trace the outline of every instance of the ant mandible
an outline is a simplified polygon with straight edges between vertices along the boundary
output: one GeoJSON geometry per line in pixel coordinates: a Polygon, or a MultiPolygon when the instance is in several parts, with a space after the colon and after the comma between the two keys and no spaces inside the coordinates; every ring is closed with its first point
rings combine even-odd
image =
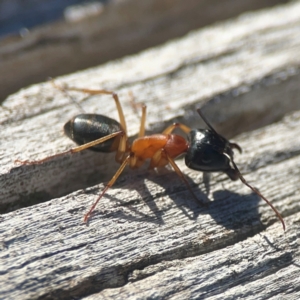
{"type": "Polygon", "coordinates": [[[233,159],[233,149],[238,150],[241,154],[242,150],[238,144],[232,143],[216,132],[199,109],[197,111],[208,127],[208,129],[191,129],[185,125],[180,123],[175,123],[169,126],[160,134],[145,135],[146,109],[146,105],[142,106],[142,112],[140,128],[138,136],[130,145],[128,139],[125,118],[118,96],[115,92],[104,90],[95,90],[72,87],[61,87],[52,82],[54,86],[64,92],[69,91],[76,91],[86,93],[91,95],[104,94],[112,96],[116,105],[120,122],[103,115],[93,114],[79,114],[73,118],[64,125],[64,131],[67,136],[80,146],[36,161],[20,160],[15,161],[22,164],[41,164],[53,158],[70,153],[74,153],[89,149],[100,152],[116,152],[115,158],[121,165],[112,178],[107,184],[90,209],[84,216],[84,221],[86,223],[100,200],[109,188],[113,185],[124,169],[128,165],[133,169],[138,168],[144,164],[146,160],[150,159],[149,169],[160,167],[170,164],[181,179],[185,183],[193,197],[198,200],[187,180],[174,160],[178,155],[185,154],[185,162],[188,167],[195,170],[205,172],[224,172],[231,180],[235,180],[239,179],[255,193],[263,199],[273,210],[281,222],[285,231],[285,224],[283,218],[273,205],[255,188],[250,185],[241,174],[233,159]],[[188,137],[186,141],[182,136],[171,133],[177,128],[180,128],[188,137]]]}

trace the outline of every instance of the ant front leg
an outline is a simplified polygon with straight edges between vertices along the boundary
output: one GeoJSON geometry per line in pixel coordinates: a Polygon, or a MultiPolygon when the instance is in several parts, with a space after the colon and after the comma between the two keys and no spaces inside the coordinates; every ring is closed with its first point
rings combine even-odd
{"type": "Polygon", "coordinates": [[[173,158],[169,155],[165,149],[160,149],[162,150],[157,151],[153,156],[150,163],[150,168],[156,168],[154,167],[165,166],[168,162],[172,166],[174,170],[179,177],[187,187],[193,197],[196,201],[201,203],[202,206],[203,204],[197,197],[194,193],[187,179],[178,166],[175,162],[173,158]]]}

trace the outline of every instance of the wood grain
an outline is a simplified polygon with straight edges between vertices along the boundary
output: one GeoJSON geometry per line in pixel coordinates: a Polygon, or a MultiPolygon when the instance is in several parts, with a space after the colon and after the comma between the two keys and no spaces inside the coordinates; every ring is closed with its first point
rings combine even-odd
{"type": "MultiPolygon", "coordinates": [[[[213,174],[208,191],[202,180],[202,174],[188,169],[180,158],[178,164],[192,186],[194,193],[209,206],[200,206],[172,170],[155,173],[143,169],[125,172],[100,202],[87,227],[82,221],[84,214],[118,166],[110,156],[87,152],[55,159],[41,165],[19,166],[14,163],[14,159],[38,159],[72,147],[73,143],[63,136],[61,125],[78,112],[78,108],[63,94],[47,83],[30,87],[9,97],[0,111],[1,127],[1,148],[0,199],[1,203],[0,242],[0,299],[69,299],[73,298],[100,299],[203,299],[246,298],[297,299],[299,295],[299,220],[300,216],[299,187],[300,172],[299,51],[300,3],[296,2],[281,7],[248,15],[190,34],[183,38],[133,56],[79,73],[56,79],[56,83],[93,88],[102,87],[118,91],[127,119],[130,136],[135,136],[139,127],[139,116],[130,102],[129,91],[133,92],[136,102],[146,103],[148,108],[148,132],[159,131],[171,122],[180,121],[192,127],[202,127],[195,109],[205,103],[203,110],[206,116],[220,132],[230,137],[234,134],[244,132],[233,139],[245,150],[242,155],[237,154],[235,159],[246,178],[266,196],[283,215],[288,227],[285,233],[270,207],[239,181],[233,183],[223,174],[213,174]],[[250,132],[243,131],[258,128],[250,132]]],[[[92,97],[81,103],[85,110],[117,117],[113,100],[108,97],[92,97]]],[[[84,95],[71,93],[78,101],[84,95]]]]}

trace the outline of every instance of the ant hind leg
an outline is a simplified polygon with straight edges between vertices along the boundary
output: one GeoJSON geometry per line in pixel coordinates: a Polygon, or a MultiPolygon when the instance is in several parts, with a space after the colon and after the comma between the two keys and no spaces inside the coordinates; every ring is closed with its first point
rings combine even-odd
{"type": "Polygon", "coordinates": [[[18,160],[20,159],[15,160],[15,163],[18,163],[24,165],[32,165],[41,164],[52,159],[56,157],[59,157],[70,153],[70,154],[82,151],[89,148],[102,143],[108,140],[116,137],[120,135],[124,135],[124,131],[119,131],[109,135],[96,140],[82,145],[77,147],[72,148],[66,151],[46,157],[46,158],[34,161],[24,160],[18,160]]]}
{"type": "Polygon", "coordinates": [[[118,112],[121,126],[127,135],[127,128],[125,119],[122,107],[120,103],[118,95],[115,92],[103,89],[96,90],[83,88],[69,87],[62,87],[58,85],[52,81],[53,86],[58,89],[65,93],[67,91],[75,91],[89,94],[90,95],[100,95],[98,94],[111,95],[114,99],[118,112]]]}

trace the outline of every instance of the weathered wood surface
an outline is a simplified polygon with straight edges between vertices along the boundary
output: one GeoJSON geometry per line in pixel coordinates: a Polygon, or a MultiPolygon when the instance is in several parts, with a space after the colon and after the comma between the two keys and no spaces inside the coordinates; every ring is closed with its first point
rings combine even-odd
{"type": "MultiPolygon", "coordinates": [[[[99,7],[95,9],[84,8],[80,10],[81,19],[68,19],[34,29],[27,32],[23,30],[22,36],[13,36],[0,41],[0,94],[0,104],[6,96],[15,92],[24,86],[38,82],[43,82],[46,78],[65,74],[89,67],[131,54],[164,42],[172,38],[182,36],[191,30],[238,15],[244,12],[282,3],[282,0],[222,0],[187,0],[183,1],[151,0],[144,1],[136,0],[111,0],[102,9],[99,7]]],[[[14,1],[14,6],[17,7],[19,1],[14,1]]],[[[32,9],[35,18],[37,11],[32,9]]],[[[8,22],[13,22],[11,17],[8,22]]],[[[24,1],[20,4],[24,7],[24,1]]],[[[89,4],[95,6],[95,2],[89,4]]],[[[8,17],[9,11],[4,18],[8,17]]],[[[52,6],[48,2],[48,7],[52,6]]],[[[43,5],[43,10],[47,9],[43,5]]]]}
{"type": "MultiPolygon", "coordinates": [[[[299,299],[300,294],[299,287],[299,264],[295,261],[295,257],[299,258],[299,225],[291,227],[286,235],[281,233],[277,225],[269,228],[265,232],[243,241],[219,250],[190,258],[180,259],[173,259],[149,266],[142,270],[136,270],[129,274],[127,284],[123,287],[111,289],[107,289],[100,293],[83,298],[85,299],[192,299],[299,299]]],[[[293,222],[299,222],[300,214],[293,215],[293,222]]],[[[205,242],[199,246],[205,248],[205,242]]],[[[195,246],[192,240],[190,247],[195,246]]],[[[190,251],[187,246],[186,251],[190,251]]]]}
{"type": "MultiPolygon", "coordinates": [[[[244,149],[244,153],[236,156],[236,161],[248,180],[267,196],[283,215],[287,224],[286,233],[269,207],[239,182],[231,182],[223,174],[212,175],[209,195],[202,181],[202,174],[188,169],[180,159],[178,164],[189,180],[197,196],[209,203],[208,208],[200,207],[190,196],[186,188],[172,171],[158,174],[144,170],[126,172],[101,201],[88,226],[82,224],[82,217],[103,187],[103,183],[117,168],[112,156],[88,152],[53,160],[39,166],[15,166],[14,159],[35,159],[67,149],[74,144],[62,135],[61,125],[79,110],[62,94],[47,83],[24,90],[8,98],[1,112],[1,160],[0,195],[2,211],[11,210],[1,216],[0,296],[5,299],[86,298],[134,299],[141,298],[204,298],[217,299],[242,297],[247,298],[299,299],[299,244],[300,114],[297,110],[277,123],[240,136],[235,139],[244,149]],[[43,200],[48,202],[35,204],[43,200]]],[[[191,34],[182,39],[122,60],[56,80],[57,82],[86,87],[103,87],[118,91],[127,117],[130,136],[137,134],[139,119],[128,99],[128,90],[133,92],[137,101],[148,104],[148,130],[159,130],[174,120],[179,120],[190,126],[202,127],[194,109],[208,99],[212,99],[203,112],[227,137],[250,128],[249,123],[256,127],[280,118],[289,111],[299,109],[299,97],[300,3],[296,3],[247,16],[191,34]]],[[[84,109],[117,117],[113,101],[109,98],[92,97],[83,103],[84,109]]],[[[83,95],[73,94],[79,100],[83,95]]]]}

